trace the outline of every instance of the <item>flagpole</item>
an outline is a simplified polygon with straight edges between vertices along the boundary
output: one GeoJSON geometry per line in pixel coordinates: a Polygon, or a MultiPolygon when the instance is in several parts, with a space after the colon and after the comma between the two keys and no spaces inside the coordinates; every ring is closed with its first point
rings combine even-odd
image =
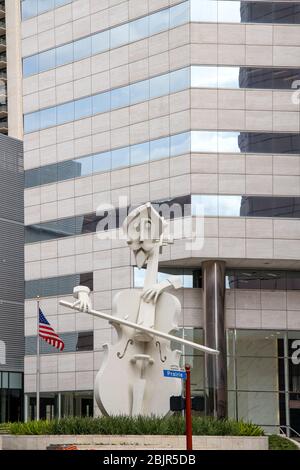
{"type": "Polygon", "coordinates": [[[40,419],[40,349],[39,328],[39,315],[40,305],[39,296],[37,296],[37,352],[36,359],[37,363],[36,368],[36,420],[39,421],[40,419]]]}

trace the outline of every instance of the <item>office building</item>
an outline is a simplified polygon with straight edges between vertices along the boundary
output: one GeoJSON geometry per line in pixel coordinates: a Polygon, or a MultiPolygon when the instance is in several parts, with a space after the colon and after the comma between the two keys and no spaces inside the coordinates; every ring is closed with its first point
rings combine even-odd
{"type": "Polygon", "coordinates": [[[185,287],[177,294],[182,302],[181,334],[221,350],[217,362],[187,350],[185,359],[193,366],[193,394],[205,395],[206,413],[250,420],[273,432],[284,426],[300,429],[300,371],[298,361],[300,342],[300,275],[299,252],[300,222],[300,143],[299,114],[300,44],[299,39],[300,3],[287,1],[142,0],[24,0],[22,26],[26,246],[25,251],[26,300],[25,305],[25,389],[28,417],[35,416],[36,364],[36,296],[40,294],[43,313],[65,341],[66,347],[62,354],[43,344],[41,360],[42,415],[47,417],[98,412],[93,403],[94,378],[103,358],[103,344],[115,340],[115,332],[108,323],[61,307],[58,302],[60,298],[71,299],[73,286],[80,282],[92,288],[95,308],[110,312],[113,296],[118,290],[140,285],[142,272],[137,273],[128,249],[123,240],[100,240],[95,232],[101,216],[97,210],[105,204],[120,208],[150,201],[189,206],[193,214],[199,206],[204,212],[204,244],[196,249],[187,249],[185,241],[178,239],[164,250],[160,263],[160,271],[181,275],[185,287]]]}

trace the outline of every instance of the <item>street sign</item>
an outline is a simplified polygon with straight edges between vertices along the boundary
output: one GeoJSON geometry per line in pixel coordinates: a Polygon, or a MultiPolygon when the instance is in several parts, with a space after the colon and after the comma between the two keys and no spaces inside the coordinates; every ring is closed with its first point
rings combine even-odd
{"type": "Polygon", "coordinates": [[[185,371],[177,370],[163,370],[164,377],[182,379],[186,379],[186,373],[185,371]]]}

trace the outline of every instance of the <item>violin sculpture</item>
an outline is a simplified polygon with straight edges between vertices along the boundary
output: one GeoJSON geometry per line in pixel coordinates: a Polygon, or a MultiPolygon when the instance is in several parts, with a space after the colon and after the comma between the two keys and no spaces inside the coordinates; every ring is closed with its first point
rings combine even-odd
{"type": "Polygon", "coordinates": [[[127,242],[134,254],[137,267],[140,269],[146,266],[146,272],[143,290],[135,288],[120,291],[113,300],[112,316],[92,309],[89,287],[79,286],[74,288],[74,296],[76,300],[73,304],[60,300],[61,305],[106,319],[116,328],[118,338],[114,345],[103,344],[105,353],[103,362],[95,380],[95,399],[102,413],[106,415],[148,415],[165,416],[170,410],[170,396],[181,394],[181,379],[163,378],[163,369],[179,369],[180,351],[171,349],[170,342],[175,341],[212,354],[218,354],[218,351],[177,337],[171,334],[178,329],[178,323],[181,306],[179,300],[166,290],[172,287],[178,290],[181,286],[180,278],[172,277],[157,284],[159,252],[167,242],[164,238],[166,223],[149,202],[132,211],[124,221],[123,229],[127,236],[127,242]]]}

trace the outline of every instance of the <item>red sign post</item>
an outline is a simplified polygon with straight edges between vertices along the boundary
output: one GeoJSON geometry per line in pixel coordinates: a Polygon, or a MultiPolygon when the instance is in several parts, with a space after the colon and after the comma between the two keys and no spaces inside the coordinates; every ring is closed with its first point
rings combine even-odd
{"type": "Polygon", "coordinates": [[[185,365],[186,375],[186,410],[185,414],[186,422],[186,450],[192,450],[192,419],[191,392],[191,383],[190,376],[191,370],[190,365],[185,365]]]}

